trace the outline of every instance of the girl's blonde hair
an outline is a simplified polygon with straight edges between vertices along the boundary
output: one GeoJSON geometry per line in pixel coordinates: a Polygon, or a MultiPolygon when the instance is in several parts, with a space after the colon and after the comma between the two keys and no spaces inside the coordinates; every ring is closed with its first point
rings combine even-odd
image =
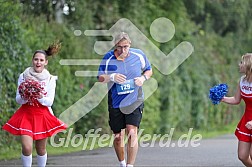
{"type": "Polygon", "coordinates": [[[252,53],[247,53],[242,56],[242,60],[245,71],[245,76],[244,80],[249,81],[250,78],[252,78],[252,53]]]}

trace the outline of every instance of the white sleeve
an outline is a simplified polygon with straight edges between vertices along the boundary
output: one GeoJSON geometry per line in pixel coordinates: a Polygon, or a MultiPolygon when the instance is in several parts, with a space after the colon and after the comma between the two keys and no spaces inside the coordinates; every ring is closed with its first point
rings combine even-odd
{"type": "Polygon", "coordinates": [[[18,84],[16,94],[16,101],[17,103],[22,105],[23,104],[27,103],[27,100],[24,100],[19,93],[19,92],[18,88],[21,83],[24,82],[23,73],[21,74],[20,75],[18,79],[18,84]]]}
{"type": "Polygon", "coordinates": [[[47,93],[43,98],[39,99],[38,98],[38,102],[44,106],[51,107],[53,103],[55,95],[55,91],[56,85],[57,76],[52,76],[49,81],[48,84],[46,91],[47,93]]]}

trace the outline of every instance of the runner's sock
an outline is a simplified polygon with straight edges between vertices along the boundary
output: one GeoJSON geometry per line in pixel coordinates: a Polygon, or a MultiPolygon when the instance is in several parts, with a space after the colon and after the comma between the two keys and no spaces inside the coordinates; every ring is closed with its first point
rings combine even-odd
{"type": "Polygon", "coordinates": [[[46,154],[42,156],[38,155],[37,156],[37,161],[38,167],[45,167],[46,166],[47,158],[47,152],[46,154]]]}
{"type": "Polygon", "coordinates": [[[127,164],[127,167],[133,167],[133,165],[129,164],[127,164]]]}
{"type": "Polygon", "coordinates": [[[120,167],[126,167],[126,163],[124,159],[123,161],[120,161],[120,167]]]}
{"type": "Polygon", "coordinates": [[[24,167],[31,167],[32,163],[32,154],[28,156],[26,156],[22,154],[21,157],[22,163],[24,167]]]}

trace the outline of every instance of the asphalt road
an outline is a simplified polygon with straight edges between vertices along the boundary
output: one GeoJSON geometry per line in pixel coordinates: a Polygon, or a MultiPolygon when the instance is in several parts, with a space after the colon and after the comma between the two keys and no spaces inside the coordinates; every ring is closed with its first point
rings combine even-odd
{"type": "MultiPolygon", "coordinates": [[[[237,140],[234,135],[224,135],[219,137],[211,139],[203,139],[195,142],[193,146],[190,142],[186,147],[186,144],[181,142],[175,141],[171,141],[164,146],[165,142],[161,143],[157,142],[153,145],[145,143],[144,147],[140,147],[135,165],[137,167],[172,167],[174,166],[185,167],[189,166],[194,167],[198,167],[202,166],[207,167],[224,167],[222,166],[236,167],[243,166],[241,162],[237,159],[237,140]]],[[[72,167],[79,166],[88,167],[103,166],[114,167],[112,166],[118,167],[119,165],[113,148],[102,148],[98,149],[89,151],[83,151],[75,153],[58,156],[49,156],[47,161],[48,167],[72,167]]],[[[10,161],[0,161],[0,167],[4,167],[21,166],[21,160],[12,160],[10,161]]],[[[36,159],[34,156],[33,161],[34,166],[36,166],[36,159]]]]}

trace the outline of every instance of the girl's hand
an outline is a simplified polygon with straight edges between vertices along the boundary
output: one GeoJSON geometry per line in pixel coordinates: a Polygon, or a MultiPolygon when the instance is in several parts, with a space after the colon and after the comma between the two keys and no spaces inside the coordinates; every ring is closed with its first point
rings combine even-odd
{"type": "Polygon", "coordinates": [[[250,122],[247,122],[245,126],[250,130],[252,130],[252,121],[248,121],[250,122]]]}
{"type": "Polygon", "coordinates": [[[224,102],[225,98],[225,95],[221,100],[220,102],[224,102]]]}
{"type": "Polygon", "coordinates": [[[43,96],[43,92],[42,94],[41,92],[38,98],[39,99],[43,98],[44,94],[43,96]]]}

